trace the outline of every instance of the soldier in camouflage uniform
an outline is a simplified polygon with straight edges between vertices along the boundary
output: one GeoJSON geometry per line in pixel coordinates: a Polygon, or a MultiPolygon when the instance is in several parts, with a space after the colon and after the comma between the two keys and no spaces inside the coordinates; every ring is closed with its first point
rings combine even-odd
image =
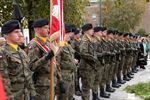
{"type": "Polygon", "coordinates": [[[0,72],[4,80],[3,80],[7,96],[8,100],[35,100],[35,96],[36,94],[34,86],[32,79],[32,73],[29,68],[28,63],[29,65],[29,60],[26,54],[23,50],[19,48],[18,43],[19,38],[19,34],[21,34],[20,23],[16,20],[12,20],[7,22],[2,26],[2,34],[5,38],[7,42],[0,50],[0,72]]]}
{"type": "Polygon", "coordinates": [[[110,96],[110,94],[106,93],[105,88],[105,86],[107,82],[108,77],[107,77],[109,65],[109,60],[108,53],[110,50],[108,45],[107,44],[107,36],[106,38],[107,28],[106,27],[102,27],[102,35],[101,40],[102,54],[103,56],[102,57],[103,61],[104,59],[103,64],[102,79],[100,83],[99,81],[100,92],[100,96],[105,98],[109,98],[110,96]]]}
{"type": "Polygon", "coordinates": [[[115,67],[115,60],[116,62],[115,56],[115,52],[114,45],[112,43],[112,34],[113,36],[112,30],[108,30],[107,33],[107,41],[106,41],[109,48],[109,52],[107,54],[108,59],[109,63],[108,68],[106,74],[107,72],[107,76],[105,77],[107,77],[106,90],[108,92],[113,92],[116,90],[111,87],[111,83],[113,75],[113,71],[115,67]]]}
{"type": "Polygon", "coordinates": [[[117,31],[115,30],[113,30],[113,37],[112,35],[113,39],[112,37],[112,43],[114,47],[115,55],[114,59],[115,58],[116,59],[115,64],[113,71],[112,80],[112,87],[117,88],[119,88],[121,85],[117,83],[117,79],[116,81],[117,75],[119,64],[120,60],[121,62],[120,51],[120,47],[119,43],[117,39],[118,38],[117,35],[117,31]]]}
{"type": "Polygon", "coordinates": [[[76,30],[74,35],[74,39],[71,45],[72,45],[72,47],[75,51],[74,55],[75,59],[79,60],[78,61],[77,65],[76,63],[77,69],[75,76],[75,95],[80,96],[81,96],[81,92],[79,80],[80,78],[80,76],[79,69],[80,71],[79,64],[81,58],[80,53],[80,48],[79,47],[81,43],[81,35],[79,30],[76,30]]]}
{"type": "Polygon", "coordinates": [[[35,38],[30,41],[28,49],[29,62],[29,66],[32,71],[34,72],[33,77],[34,82],[37,94],[36,99],[37,100],[49,100],[50,98],[50,60],[54,55],[53,51],[50,48],[50,44],[47,39],[49,30],[48,29],[48,24],[49,22],[45,19],[39,19],[34,22],[33,25],[35,32],[35,38]]]}
{"type": "MultiPolygon", "coordinates": [[[[130,48],[128,39],[129,37],[129,33],[124,33],[124,43],[125,49],[126,55],[125,53],[125,58],[129,58],[130,54],[130,48]]],[[[123,69],[123,80],[127,81],[131,80],[127,75],[127,71],[129,64],[130,60],[129,62],[129,59],[125,59],[123,69]]]]}
{"type": "Polygon", "coordinates": [[[89,100],[90,98],[90,89],[92,89],[94,84],[96,68],[95,69],[96,65],[97,60],[98,61],[95,52],[96,54],[95,50],[94,45],[92,38],[93,32],[93,28],[92,24],[88,23],[89,24],[86,24],[82,26],[82,30],[84,34],[80,47],[81,58],[80,63],[81,80],[82,84],[82,100],[89,100]]]}
{"type": "Polygon", "coordinates": [[[65,27],[66,33],[64,39],[64,43],[65,41],[64,45],[61,50],[57,56],[58,67],[60,68],[60,73],[62,77],[62,81],[64,84],[65,91],[63,94],[62,92],[58,94],[58,100],[74,100],[73,95],[75,91],[74,90],[74,79],[76,78],[74,78],[76,70],[76,65],[78,62],[78,60],[74,59],[74,52],[75,52],[71,45],[68,43],[70,40],[70,38],[71,34],[69,34],[73,31],[68,27],[65,27]]]}
{"type": "Polygon", "coordinates": [[[94,84],[94,86],[92,90],[93,92],[93,99],[91,100],[100,100],[100,98],[98,96],[98,90],[99,84],[100,84],[102,80],[102,76],[104,76],[102,74],[104,70],[104,62],[105,64],[104,60],[103,55],[102,51],[103,53],[102,49],[103,51],[102,47],[103,49],[102,44],[102,38],[101,40],[102,36],[102,27],[95,27],[94,30],[94,39],[96,54],[99,61],[97,63],[96,68],[97,72],[94,74],[96,74],[94,84]]]}
{"type": "Polygon", "coordinates": [[[117,75],[117,83],[122,84],[126,83],[124,82],[126,81],[122,80],[122,72],[124,64],[125,58],[125,50],[123,38],[123,33],[122,32],[118,32],[118,44],[120,48],[120,51],[121,55],[120,53],[121,58],[120,62],[119,60],[117,75]]]}

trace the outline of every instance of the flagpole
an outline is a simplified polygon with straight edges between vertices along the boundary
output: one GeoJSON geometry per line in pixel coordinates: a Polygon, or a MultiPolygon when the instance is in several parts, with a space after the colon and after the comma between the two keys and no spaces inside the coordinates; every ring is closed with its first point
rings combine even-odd
{"type": "MultiPolygon", "coordinates": [[[[50,100],[54,100],[54,93],[55,95],[54,91],[55,93],[54,88],[54,78],[55,80],[54,76],[54,73],[55,69],[54,71],[55,66],[54,61],[54,56],[50,61],[50,100]]],[[[52,11],[52,7],[53,3],[52,5],[52,0],[50,0],[50,21],[52,18],[51,17],[52,11]]]]}

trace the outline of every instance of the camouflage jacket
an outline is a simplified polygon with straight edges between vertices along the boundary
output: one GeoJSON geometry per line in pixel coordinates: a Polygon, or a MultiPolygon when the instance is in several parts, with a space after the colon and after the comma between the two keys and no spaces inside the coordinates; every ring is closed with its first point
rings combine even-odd
{"type": "Polygon", "coordinates": [[[29,60],[26,54],[22,49],[18,48],[18,50],[17,51],[11,47],[7,44],[1,48],[0,51],[0,72],[2,75],[6,92],[8,99],[13,100],[13,98],[20,96],[20,94],[23,94],[27,96],[27,94],[31,96],[35,96],[36,94],[34,86],[32,79],[32,73],[29,68],[28,63],[29,65],[29,60]]]}
{"type": "Polygon", "coordinates": [[[58,66],[61,70],[69,70],[73,72],[76,70],[76,66],[74,60],[74,51],[70,44],[67,45],[63,47],[62,48],[56,58],[57,58],[58,66]]]}
{"type": "MultiPolygon", "coordinates": [[[[49,86],[50,84],[50,60],[46,60],[45,57],[45,56],[47,53],[43,51],[41,47],[34,41],[30,41],[29,45],[28,46],[28,51],[29,61],[29,65],[30,69],[34,72],[34,77],[33,75],[35,85],[38,86],[49,86]]],[[[47,43],[43,43],[38,37],[37,39],[43,44],[41,45],[46,45],[50,50],[50,45],[48,41],[45,42],[47,43]]]]}
{"type": "Polygon", "coordinates": [[[92,39],[90,40],[85,34],[82,38],[82,41],[80,47],[81,59],[80,64],[80,68],[84,70],[85,69],[91,70],[95,69],[95,68],[97,57],[95,50],[95,48],[94,43],[92,39]]]}

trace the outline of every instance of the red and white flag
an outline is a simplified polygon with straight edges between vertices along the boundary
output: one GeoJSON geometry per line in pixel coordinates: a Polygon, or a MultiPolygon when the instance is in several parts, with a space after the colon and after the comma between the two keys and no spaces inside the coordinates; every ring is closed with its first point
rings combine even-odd
{"type": "Polygon", "coordinates": [[[4,87],[1,75],[0,76],[0,100],[6,100],[6,95],[4,89],[4,87]]]}
{"type": "Polygon", "coordinates": [[[65,32],[64,31],[64,26],[63,11],[63,0],[52,0],[51,5],[51,9],[50,13],[51,11],[50,16],[50,36],[52,41],[57,39],[57,41],[62,42],[64,39],[65,32]]]}

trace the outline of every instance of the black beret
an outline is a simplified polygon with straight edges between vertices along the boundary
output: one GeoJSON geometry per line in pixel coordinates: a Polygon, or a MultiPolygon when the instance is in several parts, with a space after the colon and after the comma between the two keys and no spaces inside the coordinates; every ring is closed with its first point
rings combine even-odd
{"type": "Polygon", "coordinates": [[[20,27],[21,29],[20,24],[18,20],[11,20],[3,24],[1,31],[1,33],[2,35],[7,33],[11,32],[16,29],[20,29],[20,27]]]}
{"type": "Polygon", "coordinates": [[[74,34],[76,35],[80,33],[80,30],[76,30],[74,34]]]}
{"type": "Polygon", "coordinates": [[[94,32],[97,32],[102,31],[102,27],[94,27],[94,32]]]}
{"type": "Polygon", "coordinates": [[[123,37],[125,37],[129,35],[129,33],[124,32],[123,37]]]}
{"type": "Polygon", "coordinates": [[[122,32],[118,32],[118,36],[122,36],[124,33],[122,32]]]}
{"type": "Polygon", "coordinates": [[[118,30],[114,30],[113,33],[113,35],[118,35],[119,31],[118,33],[118,30]]]}
{"type": "Polygon", "coordinates": [[[65,32],[67,33],[72,32],[72,26],[69,24],[65,24],[65,32]]]}
{"type": "Polygon", "coordinates": [[[46,19],[40,19],[36,20],[33,24],[33,28],[42,27],[49,24],[49,21],[46,19]]]}
{"type": "Polygon", "coordinates": [[[107,35],[112,34],[113,34],[114,31],[112,30],[107,30],[107,35]]]}
{"type": "Polygon", "coordinates": [[[75,32],[77,30],[74,24],[70,24],[71,30],[73,32],[75,32]]]}
{"type": "Polygon", "coordinates": [[[104,31],[108,29],[106,27],[102,27],[102,31],[104,31]]]}
{"type": "Polygon", "coordinates": [[[89,30],[93,28],[93,25],[90,23],[88,23],[82,26],[82,31],[84,32],[89,30]]]}

